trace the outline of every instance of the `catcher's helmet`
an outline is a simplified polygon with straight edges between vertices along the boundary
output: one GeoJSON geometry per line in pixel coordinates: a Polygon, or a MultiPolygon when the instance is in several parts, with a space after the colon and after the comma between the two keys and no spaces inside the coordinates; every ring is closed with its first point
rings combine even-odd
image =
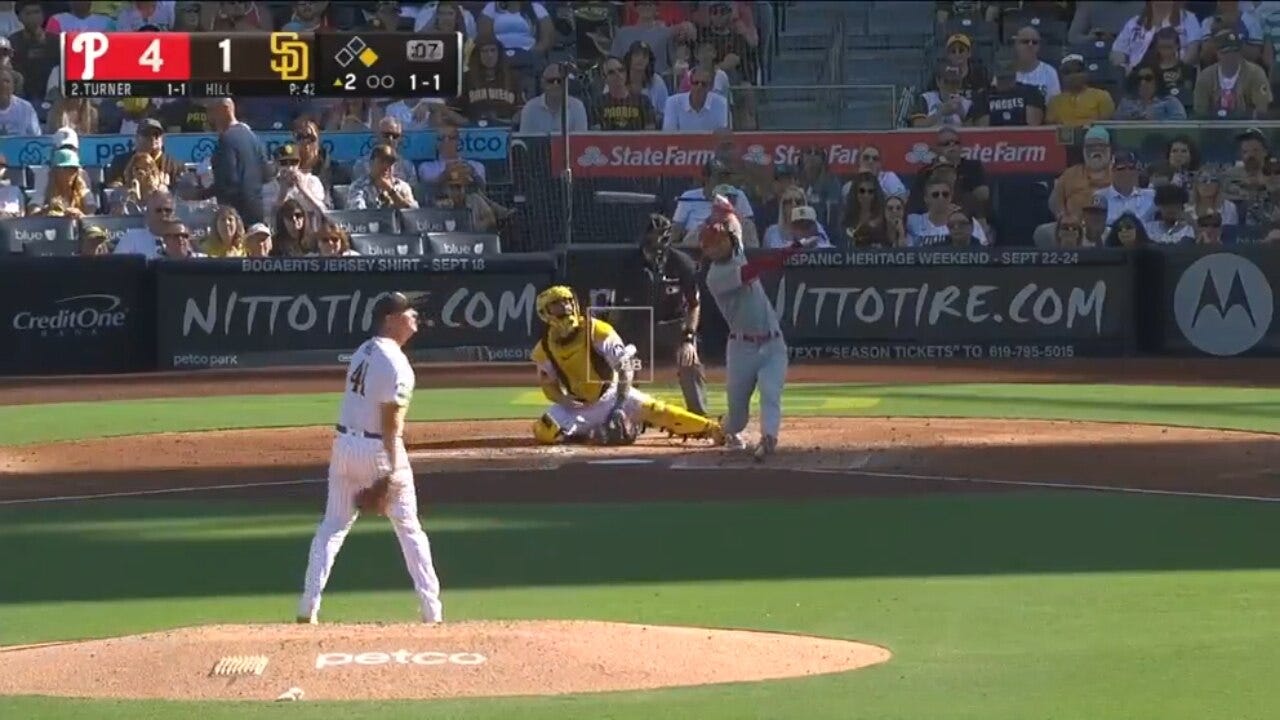
{"type": "Polygon", "coordinates": [[[538,316],[560,338],[568,338],[582,326],[584,320],[575,296],[569,287],[560,285],[547,288],[538,295],[535,303],[538,316]],[[556,312],[557,306],[562,304],[563,308],[556,312]]]}

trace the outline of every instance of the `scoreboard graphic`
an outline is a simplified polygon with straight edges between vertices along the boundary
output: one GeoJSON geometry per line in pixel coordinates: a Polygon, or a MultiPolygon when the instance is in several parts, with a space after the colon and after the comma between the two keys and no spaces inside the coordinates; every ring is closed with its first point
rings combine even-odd
{"type": "Polygon", "coordinates": [[[462,35],[372,32],[352,33],[203,33],[71,32],[60,36],[63,96],[69,97],[102,98],[131,97],[373,96],[452,99],[460,95],[462,72],[462,35]]]}

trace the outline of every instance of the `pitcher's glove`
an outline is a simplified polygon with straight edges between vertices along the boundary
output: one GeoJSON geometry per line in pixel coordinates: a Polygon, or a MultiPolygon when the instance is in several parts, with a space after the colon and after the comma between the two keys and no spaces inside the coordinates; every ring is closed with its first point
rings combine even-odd
{"type": "Polygon", "coordinates": [[[613,411],[602,428],[601,437],[602,444],[609,445],[627,445],[634,444],[638,438],[639,430],[619,407],[613,411]]]}
{"type": "Polygon", "coordinates": [[[387,510],[390,480],[390,475],[379,478],[369,487],[358,491],[355,496],[355,506],[363,513],[375,513],[383,516],[387,515],[387,510]]]}

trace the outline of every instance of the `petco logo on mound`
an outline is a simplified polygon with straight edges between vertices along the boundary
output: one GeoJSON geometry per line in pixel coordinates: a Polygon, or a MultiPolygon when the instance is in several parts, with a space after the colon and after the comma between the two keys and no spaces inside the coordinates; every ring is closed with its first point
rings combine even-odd
{"type": "Polygon", "coordinates": [[[375,666],[390,664],[428,666],[456,665],[463,666],[483,665],[488,659],[483,654],[471,652],[449,653],[434,651],[414,652],[406,650],[399,650],[394,652],[366,652],[357,654],[345,653],[323,653],[316,655],[315,668],[319,670],[324,668],[350,665],[375,666]]]}

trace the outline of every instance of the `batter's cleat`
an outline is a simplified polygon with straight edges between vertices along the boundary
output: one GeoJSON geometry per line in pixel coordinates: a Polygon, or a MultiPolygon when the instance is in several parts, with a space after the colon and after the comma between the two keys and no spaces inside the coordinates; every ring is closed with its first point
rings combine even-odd
{"type": "Polygon", "coordinates": [[[723,445],[727,450],[734,451],[744,451],[747,449],[747,445],[740,434],[725,434],[724,437],[723,445]]]}
{"type": "Polygon", "coordinates": [[[775,453],[777,444],[777,437],[770,435],[764,435],[755,449],[753,455],[756,462],[763,462],[769,456],[775,453]]]}
{"type": "Polygon", "coordinates": [[[318,619],[313,616],[308,616],[300,615],[296,617],[296,624],[308,624],[313,625],[318,624],[318,619]]]}

